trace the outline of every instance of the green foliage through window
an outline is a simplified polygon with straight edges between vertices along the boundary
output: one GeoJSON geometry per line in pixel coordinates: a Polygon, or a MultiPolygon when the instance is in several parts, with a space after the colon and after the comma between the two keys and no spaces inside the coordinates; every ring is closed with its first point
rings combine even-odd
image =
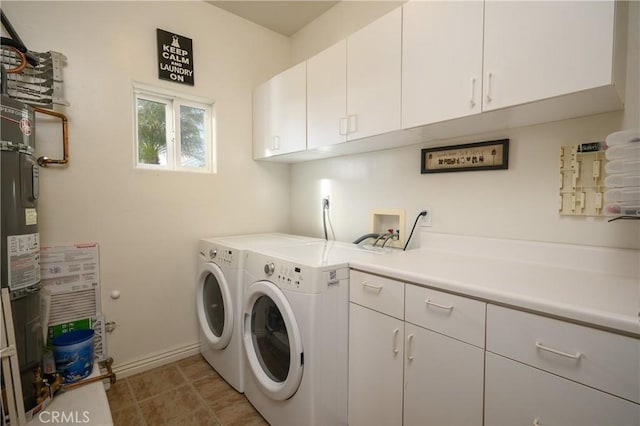
{"type": "Polygon", "coordinates": [[[135,97],[136,121],[136,163],[139,168],[146,168],[178,170],[213,171],[213,132],[212,105],[193,101],[150,91],[137,89],[135,97]]]}

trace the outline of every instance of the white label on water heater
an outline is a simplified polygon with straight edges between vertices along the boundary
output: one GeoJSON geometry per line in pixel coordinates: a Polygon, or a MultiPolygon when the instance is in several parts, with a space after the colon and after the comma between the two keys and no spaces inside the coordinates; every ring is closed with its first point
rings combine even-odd
{"type": "Polygon", "coordinates": [[[7,238],[8,284],[10,291],[34,285],[40,281],[40,252],[39,233],[9,236],[7,238]]]}
{"type": "Polygon", "coordinates": [[[32,225],[36,225],[37,223],[37,212],[35,208],[28,208],[26,209],[25,210],[25,222],[27,226],[32,225]]]}

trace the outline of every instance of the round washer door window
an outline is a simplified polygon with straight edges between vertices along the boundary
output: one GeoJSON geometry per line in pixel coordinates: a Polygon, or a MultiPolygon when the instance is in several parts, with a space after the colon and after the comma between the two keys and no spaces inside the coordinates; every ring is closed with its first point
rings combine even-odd
{"type": "Polygon", "coordinates": [[[301,382],[303,371],[303,354],[302,341],[298,325],[290,305],[283,293],[272,283],[265,281],[259,281],[250,286],[245,298],[244,330],[243,337],[248,361],[251,369],[259,385],[267,395],[276,400],[284,400],[290,398],[297,390],[301,382]]]}
{"type": "Polygon", "coordinates": [[[200,272],[198,281],[197,298],[197,314],[200,327],[210,346],[216,349],[224,349],[229,343],[233,329],[233,306],[229,286],[222,272],[218,266],[212,263],[206,263],[200,272]]]}

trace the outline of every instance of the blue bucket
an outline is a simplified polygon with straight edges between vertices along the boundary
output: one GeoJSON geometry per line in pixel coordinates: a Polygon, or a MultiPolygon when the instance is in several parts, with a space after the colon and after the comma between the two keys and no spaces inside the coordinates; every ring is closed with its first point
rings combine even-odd
{"type": "Polygon", "coordinates": [[[94,349],[93,341],[95,332],[91,329],[78,330],[70,331],[53,338],[53,345],[54,357],[57,371],[63,378],[64,383],[72,383],[82,379],[90,375],[93,369],[94,349]]]}

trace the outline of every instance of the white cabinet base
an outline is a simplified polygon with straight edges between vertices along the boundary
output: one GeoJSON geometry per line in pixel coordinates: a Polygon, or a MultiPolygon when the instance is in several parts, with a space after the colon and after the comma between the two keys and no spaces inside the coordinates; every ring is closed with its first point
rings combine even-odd
{"type": "Polygon", "coordinates": [[[486,352],[485,404],[485,425],[503,425],[507,426],[526,425],[600,425],[640,425],[640,405],[616,397],[494,354],[486,352]]]}

